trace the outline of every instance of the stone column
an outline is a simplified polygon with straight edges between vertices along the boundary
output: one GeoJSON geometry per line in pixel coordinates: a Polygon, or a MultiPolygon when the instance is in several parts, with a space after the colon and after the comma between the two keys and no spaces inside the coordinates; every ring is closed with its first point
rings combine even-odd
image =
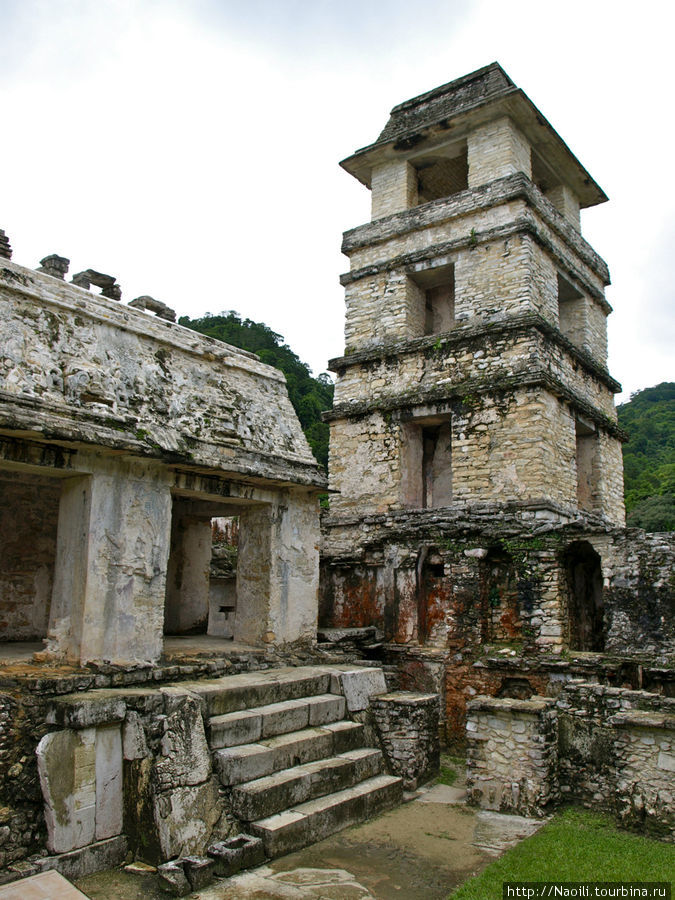
{"type": "Polygon", "coordinates": [[[110,662],[122,664],[149,664],[157,660],[162,650],[166,567],[169,553],[171,498],[168,476],[159,462],[129,461],[93,455],[77,459],[85,474],[65,482],[60,502],[54,584],[48,636],[48,652],[64,655],[78,662],[110,662]]]}
{"type": "Polygon", "coordinates": [[[282,493],[272,504],[249,507],[240,514],[240,522],[237,574],[237,607],[234,632],[235,640],[251,643],[282,643],[299,639],[315,640],[318,610],[318,502],[314,494],[301,490],[282,493]]]}
{"type": "Polygon", "coordinates": [[[507,116],[482,125],[470,133],[467,140],[468,160],[468,183],[470,188],[481,186],[499,178],[521,172],[531,178],[531,153],[529,144],[523,135],[507,116]]]}
{"type": "Polygon", "coordinates": [[[417,178],[415,170],[411,164],[405,160],[393,160],[374,167],[371,182],[371,214],[373,220],[408,209],[417,204],[417,178]]]}

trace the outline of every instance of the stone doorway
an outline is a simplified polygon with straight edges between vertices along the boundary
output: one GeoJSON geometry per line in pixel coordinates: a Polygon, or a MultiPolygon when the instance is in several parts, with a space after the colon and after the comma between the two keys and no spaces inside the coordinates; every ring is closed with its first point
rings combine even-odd
{"type": "Polygon", "coordinates": [[[42,649],[41,641],[47,636],[54,578],[61,483],[60,479],[14,470],[1,470],[0,475],[0,640],[4,650],[9,643],[37,643],[36,649],[42,649]]]}
{"type": "Polygon", "coordinates": [[[588,542],[580,541],[570,545],[564,553],[564,566],[567,589],[569,644],[571,650],[594,652],[603,652],[605,643],[604,620],[603,586],[600,556],[588,542]]]}
{"type": "Polygon", "coordinates": [[[270,519],[265,504],[241,503],[220,503],[174,495],[172,506],[171,541],[167,570],[164,627],[165,637],[204,635],[212,639],[255,643],[261,638],[255,628],[265,617],[266,597],[260,587],[267,582],[270,567],[269,538],[270,519]]]}

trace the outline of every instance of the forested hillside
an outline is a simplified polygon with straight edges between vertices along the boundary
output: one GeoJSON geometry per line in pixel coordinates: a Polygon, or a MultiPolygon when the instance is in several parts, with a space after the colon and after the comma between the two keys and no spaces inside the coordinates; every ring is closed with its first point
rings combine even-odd
{"type": "Polygon", "coordinates": [[[264,324],[241,318],[237,312],[229,311],[196,319],[184,316],[179,319],[179,324],[201,333],[257,354],[262,361],[279,369],[285,374],[290,398],[314,455],[323,467],[327,468],[329,427],[321,421],[321,412],[332,407],[333,383],[325,372],[316,378],[312,376],[310,368],[283,342],[283,337],[264,324]]]}
{"type": "Polygon", "coordinates": [[[649,531],[675,531],[675,383],[665,382],[635,393],[627,403],[618,406],[619,424],[628,432],[630,439],[623,447],[627,521],[629,525],[645,528],[649,531]]]}

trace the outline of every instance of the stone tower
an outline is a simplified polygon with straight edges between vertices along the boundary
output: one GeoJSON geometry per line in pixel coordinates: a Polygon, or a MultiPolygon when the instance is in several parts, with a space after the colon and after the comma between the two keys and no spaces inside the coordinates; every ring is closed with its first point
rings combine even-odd
{"type": "Polygon", "coordinates": [[[345,232],[342,250],[350,258],[350,271],[341,278],[346,291],[346,353],[330,363],[337,376],[334,409],[328,414],[331,430],[330,477],[333,494],[325,524],[322,621],[333,626],[377,624],[392,644],[451,650],[498,638],[517,638],[541,651],[597,642],[597,610],[569,614],[575,599],[566,595],[565,572],[581,564],[589,597],[598,574],[590,543],[575,563],[563,558],[570,526],[599,536],[624,523],[621,445],[612,395],[621,389],[607,370],[606,318],[611,309],[603,294],[610,277],[606,265],[580,234],[580,209],[604,202],[607,197],[538,110],[497,63],[396,106],[377,140],[345,160],[341,166],[372,191],[372,222],[345,232]],[[537,583],[536,596],[522,597],[523,566],[537,583]],[[531,536],[558,531],[556,547],[531,536]]]}

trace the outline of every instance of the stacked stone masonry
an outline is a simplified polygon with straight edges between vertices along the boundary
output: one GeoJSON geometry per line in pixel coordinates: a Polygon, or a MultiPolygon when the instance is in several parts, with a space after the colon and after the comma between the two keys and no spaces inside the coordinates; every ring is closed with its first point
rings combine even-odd
{"type": "Polygon", "coordinates": [[[467,723],[467,793],[469,801],[484,808],[504,812],[541,816],[557,801],[559,794],[557,777],[558,739],[555,700],[538,698],[531,700],[504,700],[482,697],[470,702],[467,723]]]}
{"type": "Polygon", "coordinates": [[[655,694],[574,681],[565,686],[557,700],[537,698],[527,701],[504,700],[480,697],[470,703],[467,721],[467,783],[469,800],[481,807],[541,816],[562,797],[612,812],[621,824],[672,841],[675,834],[675,794],[672,783],[675,770],[675,700],[655,694]]]}
{"type": "Polygon", "coordinates": [[[440,757],[438,727],[438,695],[407,692],[394,692],[374,696],[371,701],[371,708],[377,732],[392,772],[402,778],[405,789],[415,790],[418,786],[427,782],[438,772],[440,757]]]}
{"type": "Polygon", "coordinates": [[[383,655],[391,684],[402,690],[438,690],[442,698],[441,734],[453,742],[462,743],[467,704],[480,692],[520,701],[542,693],[554,697],[579,663],[560,671],[564,653],[594,654],[591,672],[622,669],[601,655],[607,650],[635,658],[641,649],[657,655],[656,668],[672,653],[672,588],[664,572],[674,559],[671,538],[656,541],[658,565],[646,572],[650,543],[641,533],[625,539],[621,442],[613,397],[621,388],[607,370],[608,267],[580,233],[580,210],[606,201],[605,195],[542,115],[496,63],[395,107],[378,139],[341,163],[372,192],[372,221],[345,233],[342,247],[351,267],[342,277],[346,302],[345,353],[330,363],[337,376],[334,407],[325,417],[330,425],[330,509],[323,517],[320,623],[326,628],[377,627],[384,635],[383,655]],[[485,659],[510,660],[508,673],[485,659]]]}

